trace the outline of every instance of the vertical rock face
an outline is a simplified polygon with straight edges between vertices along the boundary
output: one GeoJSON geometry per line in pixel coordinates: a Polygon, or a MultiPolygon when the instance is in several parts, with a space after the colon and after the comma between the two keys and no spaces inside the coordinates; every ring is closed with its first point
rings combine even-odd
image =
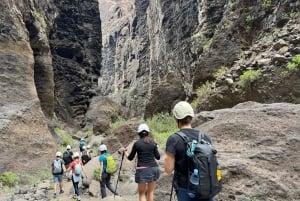
{"type": "MultiPolygon", "coordinates": [[[[42,18],[44,11],[49,5],[46,3],[36,4],[32,2],[8,0],[2,0],[0,6],[0,92],[1,96],[0,101],[0,144],[2,152],[0,159],[0,173],[7,171],[11,171],[31,173],[36,173],[42,167],[47,165],[50,158],[54,151],[54,141],[48,129],[46,119],[39,105],[47,102],[39,101],[35,81],[35,57],[39,58],[38,64],[39,68],[44,64],[48,64],[45,68],[51,68],[51,62],[49,54],[49,49],[46,43],[47,39],[38,41],[44,50],[40,55],[34,55],[34,51],[31,47],[32,40],[42,39],[46,36],[43,28],[39,26],[38,15],[42,18]],[[27,28],[31,25],[32,29],[27,28]],[[33,35],[33,29],[36,31],[33,35]]],[[[47,77],[47,81],[45,85],[53,86],[53,80],[50,75],[42,74],[47,77]]],[[[51,100],[46,108],[53,108],[51,100]]],[[[50,92],[49,99],[53,98],[50,92]]]]}
{"type": "Polygon", "coordinates": [[[31,1],[24,3],[24,5],[29,7],[31,11],[25,14],[24,22],[27,29],[29,33],[30,43],[34,56],[34,78],[36,87],[40,101],[41,106],[43,111],[47,118],[51,119],[53,117],[54,109],[54,79],[52,63],[52,57],[50,49],[48,37],[49,33],[49,28],[51,27],[56,14],[55,9],[51,3],[47,4],[44,2],[35,4],[31,1]]]}
{"type": "MultiPolygon", "coordinates": [[[[169,71],[173,71],[179,81],[185,88],[188,91],[192,79],[193,61],[196,59],[191,51],[191,45],[189,39],[198,26],[198,5],[196,0],[189,0],[180,2],[175,2],[170,0],[152,1],[145,0],[132,2],[124,0],[120,1],[108,2],[104,0],[100,0],[100,12],[103,23],[103,66],[98,84],[101,95],[109,95],[113,97],[120,103],[130,109],[132,115],[142,114],[149,98],[151,97],[154,90],[164,79],[169,71]]],[[[159,112],[165,111],[166,107],[156,109],[159,112]]]]}
{"type": "Polygon", "coordinates": [[[97,86],[97,79],[100,74],[101,58],[101,27],[99,9],[97,0],[54,0],[54,3],[58,10],[59,15],[56,17],[55,26],[51,31],[50,36],[50,42],[53,59],[53,63],[55,82],[55,112],[58,117],[71,123],[81,123],[89,105],[90,98],[95,95],[95,90],[97,86]]]}
{"type": "MultiPolygon", "coordinates": [[[[248,59],[242,55],[259,41],[264,44],[264,37],[279,32],[284,35],[284,28],[289,29],[287,25],[291,19],[299,17],[299,2],[295,0],[289,1],[261,1],[257,2],[246,0],[232,2],[219,0],[214,1],[202,0],[190,0],[182,1],[160,0],[154,1],[142,0],[128,1],[130,0],[111,1],[99,0],[101,17],[103,22],[103,42],[104,46],[103,65],[98,83],[100,95],[109,95],[132,111],[132,115],[145,114],[150,115],[154,112],[162,112],[169,111],[174,101],[170,100],[164,103],[168,108],[160,106],[157,102],[162,94],[168,95],[169,88],[164,87],[168,78],[167,73],[171,72],[182,86],[184,90],[185,96],[178,92],[174,96],[189,99],[193,98],[193,91],[207,81],[212,81],[216,80],[215,72],[225,67],[230,68],[236,68],[235,63],[240,60],[248,59]]],[[[281,65],[277,64],[270,67],[268,73],[272,73],[271,68],[276,69],[279,65],[282,69],[298,51],[291,47],[291,52],[286,52],[283,56],[285,60],[281,65]]],[[[224,98],[236,104],[242,100],[229,93],[230,97],[224,98]]],[[[269,52],[273,45],[268,43],[261,48],[269,52]]],[[[275,98],[266,102],[275,102],[282,99],[275,98]]],[[[247,90],[245,97],[253,96],[247,90]]],[[[240,76],[244,72],[240,71],[236,76],[240,76]]],[[[255,59],[256,51],[251,55],[255,59]]],[[[294,41],[291,46],[297,46],[294,41]]],[[[248,70],[254,66],[247,66],[248,70]]],[[[219,96],[226,97],[226,93],[219,96]]],[[[261,55],[262,59],[267,56],[261,55]]],[[[276,90],[278,85],[274,85],[276,90]]]]}

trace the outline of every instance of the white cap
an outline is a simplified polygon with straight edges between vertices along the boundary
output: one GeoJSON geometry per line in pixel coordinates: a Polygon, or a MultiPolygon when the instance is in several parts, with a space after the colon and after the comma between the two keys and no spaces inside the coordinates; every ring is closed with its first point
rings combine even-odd
{"type": "Polygon", "coordinates": [[[82,138],[81,137],[80,141],[84,141],[86,139],[82,138]]]}
{"type": "Polygon", "coordinates": [[[140,124],[137,131],[139,133],[143,131],[145,131],[149,132],[150,131],[148,126],[146,125],[148,124],[142,123],[144,124],[140,124]]]}
{"type": "Polygon", "coordinates": [[[173,115],[174,115],[176,119],[183,119],[188,116],[194,117],[194,111],[192,107],[188,102],[184,101],[181,101],[179,102],[174,106],[173,111],[173,115]]]}
{"type": "Polygon", "coordinates": [[[107,149],[106,145],[105,144],[101,144],[103,145],[100,145],[99,150],[102,151],[106,151],[107,149]]]}
{"type": "Polygon", "coordinates": [[[71,149],[71,146],[69,145],[67,145],[66,149],[69,150],[71,149]]]}
{"type": "Polygon", "coordinates": [[[56,157],[61,157],[62,155],[62,153],[60,152],[56,152],[56,157]]]}
{"type": "Polygon", "coordinates": [[[80,156],[79,152],[75,152],[73,155],[73,158],[79,157],[80,156]]]}

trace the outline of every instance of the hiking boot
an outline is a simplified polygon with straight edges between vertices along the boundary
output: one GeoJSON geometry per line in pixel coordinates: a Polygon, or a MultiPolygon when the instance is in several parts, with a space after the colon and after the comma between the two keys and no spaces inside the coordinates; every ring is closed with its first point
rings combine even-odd
{"type": "Polygon", "coordinates": [[[55,192],[53,197],[56,198],[56,194],[55,192]]]}
{"type": "Polygon", "coordinates": [[[65,192],[61,189],[59,193],[61,194],[65,192]]]}
{"type": "Polygon", "coordinates": [[[79,196],[77,196],[77,201],[80,201],[81,199],[81,197],[79,196]]]}

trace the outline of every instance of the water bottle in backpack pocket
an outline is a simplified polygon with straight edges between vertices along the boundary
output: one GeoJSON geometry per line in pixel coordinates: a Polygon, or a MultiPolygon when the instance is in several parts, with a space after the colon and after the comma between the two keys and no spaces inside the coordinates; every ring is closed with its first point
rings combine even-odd
{"type": "MultiPolygon", "coordinates": [[[[218,163],[216,155],[217,151],[214,148],[209,142],[205,140],[203,134],[199,132],[198,140],[193,140],[180,131],[176,133],[181,137],[185,144],[186,148],[186,154],[188,158],[188,166],[191,171],[196,169],[197,177],[198,179],[197,190],[194,196],[200,199],[208,199],[213,197],[218,194],[221,190],[221,172],[218,168],[218,163]]],[[[191,173],[190,180],[196,177],[195,172],[191,173]]],[[[189,185],[188,190],[194,188],[189,185]]],[[[191,191],[191,197],[193,194],[191,191]]]]}
{"type": "Polygon", "coordinates": [[[195,198],[197,194],[199,186],[199,174],[198,169],[194,169],[192,174],[190,175],[189,179],[188,190],[188,194],[190,198],[195,198]]]}

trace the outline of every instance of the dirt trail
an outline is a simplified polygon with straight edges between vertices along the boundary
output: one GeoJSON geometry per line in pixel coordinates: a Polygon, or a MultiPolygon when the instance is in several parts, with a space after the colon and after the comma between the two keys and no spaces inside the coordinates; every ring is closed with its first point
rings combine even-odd
{"type": "MultiPolygon", "coordinates": [[[[106,191],[108,196],[102,200],[111,201],[129,201],[138,200],[137,185],[134,181],[134,172],[128,174],[128,169],[134,168],[132,167],[135,165],[126,159],[123,160],[121,175],[120,173],[120,180],[117,187],[118,192],[122,197],[116,196],[114,197],[112,193],[107,189],[106,191]]],[[[88,180],[91,184],[89,189],[81,189],[81,200],[88,200],[92,201],[101,200],[100,187],[99,182],[93,179],[94,175],[94,170],[99,167],[98,160],[98,156],[94,156],[91,161],[88,162],[85,167],[87,172],[88,180]],[[93,192],[94,196],[89,195],[93,192]]],[[[74,192],[72,182],[64,178],[64,194],[58,194],[56,198],[53,197],[53,190],[50,190],[49,193],[51,200],[58,201],[72,200],[74,192]]],[[[112,177],[111,181],[114,188],[115,188],[119,169],[112,177]]],[[[113,154],[116,161],[117,167],[119,167],[121,160],[121,156],[117,154],[113,154]]]]}

